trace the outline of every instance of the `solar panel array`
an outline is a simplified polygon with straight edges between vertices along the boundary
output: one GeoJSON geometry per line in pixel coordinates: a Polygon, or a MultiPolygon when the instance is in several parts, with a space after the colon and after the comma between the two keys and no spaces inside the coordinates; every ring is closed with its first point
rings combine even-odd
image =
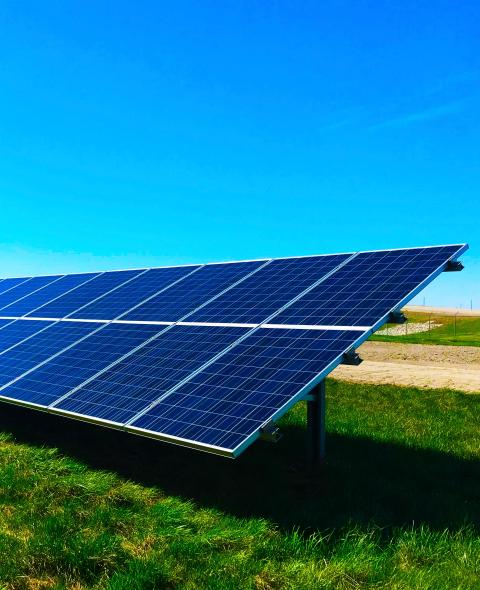
{"type": "Polygon", "coordinates": [[[259,436],[265,424],[280,417],[340,362],[345,352],[358,345],[387,320],[390,312],[401,307],[469,246],[458,245],[265,260],[65,275],[0,279],[0,399],[232,457],[237,456],[259,436]]]}

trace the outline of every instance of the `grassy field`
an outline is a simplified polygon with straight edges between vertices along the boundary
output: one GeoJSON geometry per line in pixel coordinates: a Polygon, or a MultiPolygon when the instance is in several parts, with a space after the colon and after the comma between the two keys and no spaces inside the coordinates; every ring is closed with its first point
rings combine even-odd
{"type": "Polygon", "coordinates": [[[302,403],[283,419],[284,438],[279,444],[257,443],[235,462],[2,404],[0,421],[0,481],[0,589],[44,589],[48,588],[132,590],[175,589],[383,589],[479,589],[480,581],[480,397],[448,391],[424,391],[381,386],[364,386],[328,381],[328,462],[317,478],[307,477],[304,464],[305,407],[302,403]]]}
{"type": "Polygon", "coordinates": [[[382,332],[378,332],[370,338],[375,341],[432,344],[458,345],[475,346],[480,346],[480,317],[457,317],[456,319],[452,316],[437,316],[426,313],[412,312],[407,313],[409,322],[416,323],[428,323],[430,319],[432,325],[437,324],[441,324],[440,326],[434,327],[428,332],[422,332],[414,334],[408,334],[408,323],[406,329],[407,334],[396,336],[389,335],[382,332]]]}

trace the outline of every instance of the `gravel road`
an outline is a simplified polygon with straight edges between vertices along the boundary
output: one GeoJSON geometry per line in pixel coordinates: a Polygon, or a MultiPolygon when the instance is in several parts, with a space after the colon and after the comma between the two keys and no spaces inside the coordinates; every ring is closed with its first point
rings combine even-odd
{"type": "Polygon", "coordinates": [[[331,376],[338,379],[354,382],[381,384],[389,384],[433,388],[448,388],[473,393],[480,393],[480,347],[449,346],[437,345],[406,344],[375,342],[366,342],[357,350],[364,360],[360,366],[356,367],[341,365],[333,372],[331,376]]]}

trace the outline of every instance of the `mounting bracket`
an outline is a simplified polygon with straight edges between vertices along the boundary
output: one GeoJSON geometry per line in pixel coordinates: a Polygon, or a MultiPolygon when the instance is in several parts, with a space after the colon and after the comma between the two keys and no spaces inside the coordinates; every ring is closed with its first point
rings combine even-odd
{"type": "Polygon", "coordinates": [[[391,311],[389,314],[388,318],[387,323],[396,324],[404,324],[407,320],[407,318],[403,312],[398,310],[396,311],[391,311]]]}
{"type": "Polygon", "coordinates": [[[343,354],[342,360],[341,364],[355,366],[361,365],[360,364],[364,361],[354,349],[351,349],[343,354]]]}
{"type": "Polygon", "coordinates": [[[270,442],[278,442],[282,436],[281,432],[277,425],[272,422],[269,422],[263,426],[260,430],[261,434],[261,439],[270,442]]]}
{"type": "Polygon", "coordinates": [[[456,272],[461,271],[465,268],[461,261],[453,261],[449,260],[446,264],[444,270],[444,272],[456,272]]]}

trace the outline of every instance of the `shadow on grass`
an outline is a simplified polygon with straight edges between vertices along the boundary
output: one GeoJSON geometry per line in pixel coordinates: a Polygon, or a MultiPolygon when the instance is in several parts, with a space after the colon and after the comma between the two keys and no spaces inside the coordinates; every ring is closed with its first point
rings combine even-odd
{"type": "Polygon", "coordinates": [[[480,531],[480,503],[479,499],[480,465],[477,461],[465,461],[447,454],[338,435],[328,435],[328,459],[320,475],[313,479],[305,473],[305,430],[296,426],[284,426],[284,438],[276,445],[258,442],[241,457],[234,461],[161,443],[121,432],[2,404],[0,416],[0,431],[12,433],[18,442],[51,446],[93,468],[111,471],[144,485],[157,486],[166,493],[192,500],[199,506],[215,508],[235,516],[268,518],[284,530],[296,527],[307,533],[317,529],[328,529],[352,523],[362,524],[373,523],[385,528],[424,523],[437,530],[452,529],[468,524],[480,531]]]}

